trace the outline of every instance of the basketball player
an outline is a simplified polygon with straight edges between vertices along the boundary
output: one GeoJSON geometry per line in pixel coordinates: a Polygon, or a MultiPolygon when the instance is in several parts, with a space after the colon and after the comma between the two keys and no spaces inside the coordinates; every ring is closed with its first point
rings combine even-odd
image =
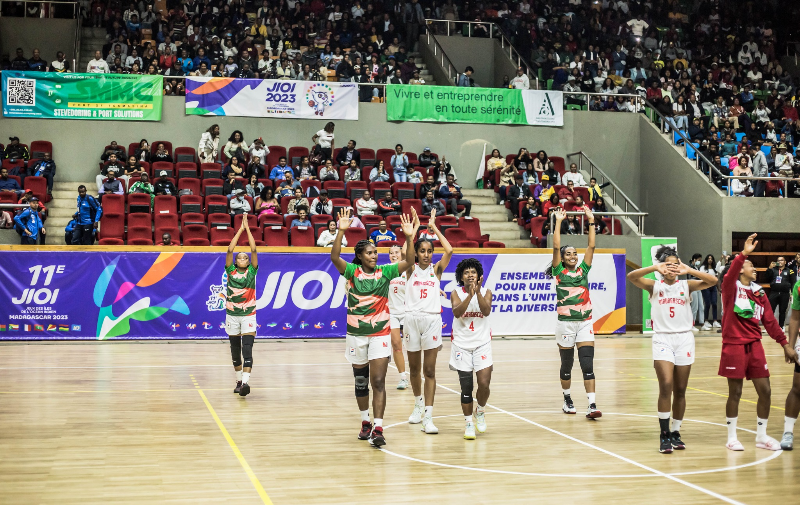
{"type": "Polygon", "coordinates": [[[253,364],[253,347],[256,334],[256,277],[258,269],[258,262],[256,245],[245,216],[240,227],[228,247],[226,255],[227,292],[226,301],[226,331],[229,336],[232,360],[236,375],[237,383],[233,392],[245,397],[250,391],[249,380],[253,364]],[[235,263],[233,253],[243,232],[247,233],[251,254],[250,258],[244,253],[237,253],[235,263]]]}
{"type": "MultiPolygon", "coordinates": [[[[351,225],[350,208],[340,212],[338,218],[338,230],[331,252],[331,261],[347,282],[347,326],[345,355],[352,366],[355,379],[355,395],[362,418],[362,426],[357,438],[369,441],[373,447],[385,446],[386,441],[383,434],[382,423],[386,402],[385,379],[392,350],[390,331],[390,314],[388,304],[390,281],[400,276],[400,271],[408,269],[409,265],[405,260],[386,265],[377,265],[378,253],[374,244],[368,240],[360,240],[355,247],[355,257],[351,264],[340,258],[342,240],[345,232],[351,225]],[[369,419],[369,383],[373,386],[374,428],[369,419]]],[[[416,211],[412,211],[413,221],[405,215],[401,215],[401,226],[406,239],[406,257],[411,257],[410,247],[419,226],[416,211]]]]}
{"type": "Polygon", "coordinates": [[[694,270],[681,262],[675,249],[662,247],[656,253],[657,264],[630,272],[627,277],[631,283],[649,293],[654,333],[652,343],[654,366],[659,383],[658,414],[660,429],[660,453],[672,453],[673,449],[682,450],[686,448],[680,436],[680,429],[686,406],[685,396],[692,363],[695,359],[695,344],[691,303],[691,293],[716,285],[717,279],[715,275],[694,270]],[[643,276],[657,271],[663,276],[661,280],[650,279],[643,276]],[[678,276],[688,274],[701,280],[681,280],[678,276]],[[670,428],[670,402],[672,406],[673,420],[670,428]]]}
{"type": "MultiPolygon", "coordinates": [[[[402,336],[405,307],[405,300],[406,278],[407,274],[404,270],[400,276],[391,280],[388,301],[390,316],[391,337],[393,358],[398,371],[400,374],[400,380],[396,389],[404,390],[409,387],[409,381],[407,372],[405,370],[405,362],[403,354],[403,340],[402,336]]],[[[392,264],[398,263],[404,257],[403,250],[400,246],[394,245],[390,249],[389,257],[392,264]]]]}
{"type": "Polygon", "coordinates": [[[454,318],[453,323],[451,353],[449,365],[451,369],[457,371],[461,388],[461,404],[466,424],[464,438],[473,441],[476,437],[476,428],[479,433],[486,432],[485,409],[491,389],[489,389],[493,367],[489,318],[491,312],[492,292],[483,286],[483,271],[481,263],[473,257],[460,261],[456,269],[456,279],[458,287],[451,292],[451,301],[454,318]],[[477,397],[478,405],[475,417],[476,423],[472,423],[473,405],[473,370],[476,376],[478,384],[477,397]]]}
{"type": "Polygon", "coordinates": [[[412,390],[415,397],[415,407],[409,419],[410,424],[422,423],[422,430],[427,434],[437,434],[439,429],[433,424],[432,417],[435,391],[436,387],[435,368],[438,352],[442,345],[442,326],[440,288],[440,279],[450,260],[453,250],[449,243],[435,224],[436,212],[432,211],[428,227],[435,233],[445,252],[439,262],[432,264],[434,250],[433,243],[426,239],[420,239],[414,245],[417,263],[410,265],[406,286],[404,330],[406,337],[406,345],[412,390]],[[420,371],[425,375],[424,404],[420,371]]]}
{"type": "Polygon", "coordinates": [[[733,451],[744,451],[743,447],[736,434],[739,401],[741,396],[744,378],[752,381],[758,395],[757,406],[757,424],[756,447],[769,450],[780,450],[779,442],[766,434],[771,401],[770,376],[764,351],[761,341],[761,322],[771,337],[783,347],[787,362],[797,362],[797,354],[789,344],[773,313],[769,302],[760,285],[756,283],[757,272],[752,262],[747,258],[757,247],[756,234],[752,234],[746,241],[742,253],[732,260],[723,276],[722,287],[722,300],[726,309],[723,313],[722,326],[722,350],[718,374],[728,379],[729,394],[726,407],[728,434],[727,448],[733,451]]]}
{"type": "MultiPolygon", "coordinates": [[[[795,363],[793,379],[791,390],[787,396],[785,407],[785,418],[784,433],[781,442],[781,449],[786,450],[793,450],[793,431],[795,423],[800,412],[800,363],[795,363]]],[[[798,331],[800,331],[800,281],[797,281],[793,286],[791,294],[792,298],[791,307],[792,307],[789,324],[789,333],[788,338],[790,347],[794,348],[795,352],[800,354],[800,342],[798,342],[798,331]]]]}

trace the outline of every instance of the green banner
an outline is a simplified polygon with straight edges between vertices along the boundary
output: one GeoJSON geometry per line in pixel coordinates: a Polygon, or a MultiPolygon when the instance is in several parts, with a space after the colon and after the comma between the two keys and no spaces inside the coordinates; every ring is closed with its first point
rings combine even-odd
{"type": "Polygon", "coordinates": [[[158,75],[137,75],[2,71],[3,102],[3,116],[10,118],[80,119],[127,121],[131,120],[146,121],[157,121],[161,120],[163,93],[163,77],[158,75]]]}
{"type": "Polygon", "coordinates": [[[519,90],[515,89],[467,87],[404,85],[388,85],[386,93],[387,121],[415,121],[534,125],[555,126],[563,126],[563,93],[555,91],[519,90]]]}
{"type": "MultiPolygon", "coordinates": [[[[677,238],[665,238],[643,237],[641,240],[642,268],[651,266],[657,262],[656,257],[656,252],[663,246],[668,246],[677,250],[677,238]]],[[[642,290],[643,301],[642,306],[642,310],[643,332],[652,332],[651,305],[648,291],[642,290]]],[[[645,278],[660,280],[660,274],[656,272],[647,275],[645,278]]]]}

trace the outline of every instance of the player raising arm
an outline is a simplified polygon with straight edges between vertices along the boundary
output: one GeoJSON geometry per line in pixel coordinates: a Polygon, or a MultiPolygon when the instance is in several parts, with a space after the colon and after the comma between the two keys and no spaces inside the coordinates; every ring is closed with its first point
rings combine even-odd
{"type": "Polygon", "coordinates": [[[250,391],[249,379],[253,364],[253,347],[257,329],[256,318],[256,277],[258,269],[258,262],[256,245],[248,224],[246,217],[228,247],[226,255],[227,292],[226,301],[226,331],[229,337],[232,359],[238,382],[233,392],[245,397],[250,391]],[[245,252],[237,253],[234,265],[234,250],[243,231],[247,233],[251,254],[250,259],[245,252]]]}
{"type": "MultiPolygon", "coordinates": [[[[368,240],[360,240],[355,247],[355,257],[350,264],[340,257],[342,241],[346,230],[350,227],[352,220],[349,209],[339,213],[337,234],[331,250],[331,261],[346,281],[347,299],[347,326],[345,356],[352,366],[355,379],[355,395],[362,419],[362,426],[357,438],[368,441],[377,448],[386,444],[382,424],[386,401],[385,380],[392,349],[390,333],[390,316],[388,304],[390,281],[400,276],[401,271],[408,269],[410,263],[402,259],[397,263],[377,266],[378,252],[374,244],[368,240]],[[374,428],[369,419],[369,383],[373,388],[373,402],[374,428]]],[[[401,215],[401,226],[406,239],[406,258],[413,258],[410,252],[411,244],[419,226],[419,219],[412,208],[412,219],[405,215],[401,215]]]]}
{"type": "Polygon", "coordinates": [[[691,305],[691,293],[716,285],[717,279],[713,273],[704,273],[690,268],[681,262],[675,249],[662,246],[656,253],[657,264],[630,272],[627,277],[631,283],[649,293],[654,333],[652,339],[652,347],[654,366],[659,383],[658,412],[660,428],[660,453],[670,453],[675,449],[681,450],[686,448],[680,436],[680,429],[686,406],[685,396],[692,364],[695,359],[695,343],[691,305]],[[679,275],[691,275],[701,280],[680,280],[679,275]],[[644,277],[655,272],[661,274],[661,280],[644,277]],[[670,428],[670,406],[672,402],[673,425],[670,428]]]}

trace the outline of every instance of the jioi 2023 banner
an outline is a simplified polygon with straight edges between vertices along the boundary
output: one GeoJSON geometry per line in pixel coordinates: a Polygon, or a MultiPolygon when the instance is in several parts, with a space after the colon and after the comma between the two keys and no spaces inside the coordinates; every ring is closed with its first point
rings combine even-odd
{"type": "MultiPolygon", "coordinates": [[[[6,251],[0,264],[0,274],[4,280],[0,285],[0,340],[95,339],[187,339],[224,338],[226,280],[224,252],[57,252],[6,251]]],[[[346,326],[346,293],[344,280],[331,264],[328,252],[314,253],[260,253],[257,281],[257,333],[259,338],[294,338],[343,337],[346,326]]],[[[550,254],[455,254],[444,274],[441,285],[448,296],[455,287],[455,270],[459,261],[471,255],[481,261],[484,271],[484,285],[493,291],[494,298],[491,322],[493,335],[552,335],[555,328],[556,304],[553,280],[544,274],[550,254]]],[[[625,331],[625,255],[598,253],[589,276],[595,333],[621,333],[625,331]]],[[[443,334],[449,336],[453,321],[447,298],[443,302],[443,334]]],[[[389,262],[388,254],[380,254],[379,263],[389,262]]]]}

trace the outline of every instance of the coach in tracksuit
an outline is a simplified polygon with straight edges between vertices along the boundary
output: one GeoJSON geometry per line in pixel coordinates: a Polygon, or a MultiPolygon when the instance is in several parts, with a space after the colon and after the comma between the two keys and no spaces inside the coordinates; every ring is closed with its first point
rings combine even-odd
{"type": "Polygon", "coordinates": [[[85,186],[81,185],[78,189],[79,195],[77,199],[78,212],[76,214],[76,224],[72,233],[72,245],[93,245],[93,229],[97,229],[102,213],[102,207],[96,199],[88,194],[85,186]]]}
{"type": "Polygon", "coordinates": [[[778,317],[780,326],[783,327],[785,322],[792,287],[797,279],[797,272],[793,269],[787,266],[786,261],[784,257],[778,257],[776,261],[771,263],[769,267],[766,271],[766,280],[770,286],[769,302],[774,312],[778,317]]]}
{"type": "Polygon", "coordinates": [[[17,227],[22,231],[21,236],[21,245],[36,245],[40,235],[45,235],[46,231],[39,213],[39,198],[33,197],[29,200],[30,204],[30,208],[24,210],[14,218],[17,227]]]}

